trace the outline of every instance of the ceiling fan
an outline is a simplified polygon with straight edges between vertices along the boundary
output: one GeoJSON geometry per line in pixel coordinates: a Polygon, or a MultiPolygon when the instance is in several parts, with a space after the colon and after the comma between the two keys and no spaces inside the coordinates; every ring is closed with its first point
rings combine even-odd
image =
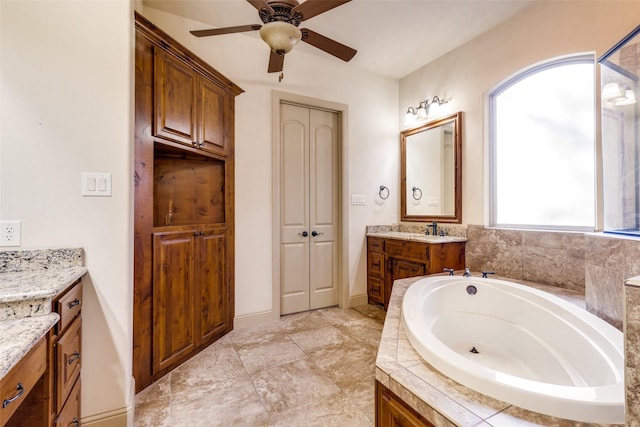
{"type": "MultiPolygon", "coordinates": [[[[284,63],[284,56],[301,40],[338,58],[348,62],[358,51],[352,48],[306,28],[298,29],[301,22],[325,12],[352,0],[307,0],[301,3],[296,0],[246,0],[259,11],[259,16],[264,25],[254,24],[222,28],[190,31],[194,36],[199,37],[260,30],[260,37],[270,46],[271,50],[268,68],[268,73],[282,72],[284,63]]],[[[279,79],[282,80],[282,73],[279,79]]]]}

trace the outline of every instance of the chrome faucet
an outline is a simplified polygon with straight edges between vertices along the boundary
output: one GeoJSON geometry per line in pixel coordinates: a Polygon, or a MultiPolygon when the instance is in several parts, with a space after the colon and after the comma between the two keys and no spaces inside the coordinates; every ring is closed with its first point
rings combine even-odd
{"type": "Polygon", "coordinates": [[[469,268],[467,267],[465,267],[465,270],[463,274],[463,277],[470,277],[472,276],[469,268]]]}
{"type": "Polygon", "coordinates": [[[425,232],[426,235],[429,235],[429,227],[433,228],[432,229],[432,235],[437,236],[438,234],[437,222],[433,220],[432,224],[427,224],[425,232]]]}

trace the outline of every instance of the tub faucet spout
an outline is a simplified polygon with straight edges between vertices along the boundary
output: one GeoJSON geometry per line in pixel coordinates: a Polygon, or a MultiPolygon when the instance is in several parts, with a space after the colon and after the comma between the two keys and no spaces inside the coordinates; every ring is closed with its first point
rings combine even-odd
{"type": "Polygon", "coordinates": [[[465,270],[463,274],[463,277],[470,277],[472,276],[469,268],[467,267],[465,267],[465,270]]]}

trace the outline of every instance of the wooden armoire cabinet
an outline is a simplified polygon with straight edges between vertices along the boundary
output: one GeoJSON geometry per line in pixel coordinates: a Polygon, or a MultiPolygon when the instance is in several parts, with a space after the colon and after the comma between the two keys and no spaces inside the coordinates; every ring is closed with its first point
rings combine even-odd
{"type": "Polygon", "coordinates": [[[233,329],[234,305],[233,281],[234,277],[234,99],[242,90],[206,63],[136,12],[135,97],[134,291],[133,368],[137,391],[142,389],[233,329]]]}

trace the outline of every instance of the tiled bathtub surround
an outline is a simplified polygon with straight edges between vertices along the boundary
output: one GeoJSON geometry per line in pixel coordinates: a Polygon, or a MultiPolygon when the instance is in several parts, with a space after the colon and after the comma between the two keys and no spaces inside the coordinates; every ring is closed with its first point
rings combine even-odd
{"type": "MultiPolygon", "coordinates": [[[[571,427],[593,425],[548,416],[523,409],[492,398],[461,385],[442,374],[425,361],[414,349],[406,336],[401,319],[401,311],[402,299],[408,287],[419,278],[400,279],[395,282],[390,303],[388,308],[376,361],[376,379],[401,398],[437,427],[462,426],[526,427],[540,426],[571,427]]],[[[572,301],[580,294],[569,290],[561,290],[560,295],[572,301]]],[[[554,288],[537,287],[555,293],[554,288]]]]}
{"type": "Polygon", "coordinates": [[[473,271],[490,270],[501,276],[551,285],[583,292],[585,296],[587,309],[622,330],[624,301],[623,292],[624,279],[640,275],[640,240],[622,236],[598,233],[578,233],[524,230],[511,230],[487,228],[471,225],[467,229],[466,264],[473,271]]]}
{"type": "Polygon", "coordinates": [[[626,426],[640,426],[640,380],[640,277],[636,277],[627,281],[624,286],[625,300],[626,301],[625,312],[624,332],[625,340],[625,374],[626,396],[626,426]]]}
{"type": "Polygon", "coordinates": [[[624,300],[623,285],[625,280],[640,275],[640,239],[629,237],[595,233],[586,235],[586,251],[585,268],[586,296],[587,309],[622,330],[624,316],[624,300]]]}
{"type": "Polygon", "coordinates": [[[571,233],[517,230],[490,229],[479,226],[469,226],[467,230],[468,242],[466,246],[466,264],[473,271],[494,271],[496,275],[550,285],[584,292],[585,284],[585,235],[581,233],[571,233]]]}

